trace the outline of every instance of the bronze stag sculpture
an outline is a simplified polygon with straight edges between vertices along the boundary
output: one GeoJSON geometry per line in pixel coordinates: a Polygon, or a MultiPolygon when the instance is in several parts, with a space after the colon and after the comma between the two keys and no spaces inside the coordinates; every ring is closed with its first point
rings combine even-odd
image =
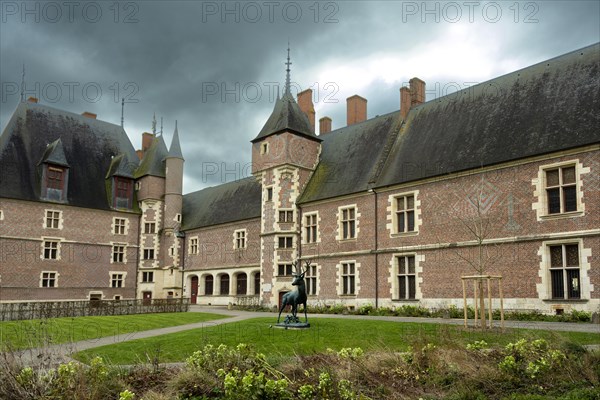
{"type": "Polygon", "coordinates": [[[300,323],[299,319],[297,316],[298,306],[303,303],[305,316],[305,323],[308,323],[307,312],[307,302],[306,285],[304,279],[305,274],[310,266],[311,262],[306,260],[306,268],[303,272],[298,266],[298,261],[297,261],[293,263],[292,262],[293,268],[297,270],[291,285],[298,287],[296,290],[285,293],[282,299],[282,305],[279,312],[277,323],[279,323],[282,311],[284,310],[286,306],[291,305],[292,307],[292,312],[291,316],[286,317],[285,324],[293,323],[300,323]]]}

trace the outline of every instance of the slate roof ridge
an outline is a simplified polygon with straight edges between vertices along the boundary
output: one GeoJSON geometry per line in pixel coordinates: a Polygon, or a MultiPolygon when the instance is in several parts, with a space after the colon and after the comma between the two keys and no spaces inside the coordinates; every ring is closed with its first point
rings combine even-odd
{"type": "MultiPolygon", "coordinates": [[[[558,62],[570,61],[571,57],[579,53],[584,56],[583,52],[596,51],[600,51],[600,41],[587,46],[562,54],[553,57],[539,62],[504,74],[476,84],[460,91],[464,94],[467,94],[470,90],[473,95],[476,90],[479,94],[487,84],[488,88],[493,83],[512,78],[519,78],[522,73],[528,74],[533,72],[535,69],[545,65],[551,68],[558,62]]],[[[425,102],[411,108],[409,112],[415,110],[426,107],[432,104],[450,101],[456,101],[456,96],[459,92],[454,92],[425,102]]],[[[600,63],[600,58],[598,62],[600,63]]]]}

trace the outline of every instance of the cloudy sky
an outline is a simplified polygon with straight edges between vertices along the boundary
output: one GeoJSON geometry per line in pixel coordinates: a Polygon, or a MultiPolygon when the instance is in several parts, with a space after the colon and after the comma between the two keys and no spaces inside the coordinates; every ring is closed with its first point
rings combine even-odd
{"type": "Polygon", "coordinates": [[[399,88],[415,75],[426,81],[428,100],[600,41],[600,1],[499,1],[495,2],[347,1],[257,1],[123,1],[61,1],[0,1],[0,126],[3,130],[20,100],[22,65],[26,64],[25,97],[38,97],[41,103],[76,113],[87,111],[98,113],[98,118],[119,125],[121,117],[121,98],[125,98],[125,128],[134,146],[140,148],[142,132],[152,130],[153,113],[163,121],[165,139],[169,145],[177,119],[186,163],[184,193],[250,175],[250,140],[256,136],[272,111],[276,86],[284,81],[288,39],[291,48],[293,92],[312,87],[317,117],[331,116],[334,129],[345,126],[345,98],[357,93],[368,99],[368,117],[399,110],[399,88]]]}

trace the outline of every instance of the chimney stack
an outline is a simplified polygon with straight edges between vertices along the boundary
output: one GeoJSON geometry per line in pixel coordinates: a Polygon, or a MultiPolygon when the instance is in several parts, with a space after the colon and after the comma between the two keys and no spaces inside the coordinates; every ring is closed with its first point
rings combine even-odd
{"type": "Polygon", "coordinates": [[[97,118],[97,114],[85,111],[81,115],[87,118],[95,119],[97,118]]]}
{"type": "Polygon", "coordinates": [[[38,98],[34,97],[29,97],[27,100],[28,103],[38,103],[38,98]]]}
{"type": "Polygon", "coordinates": [[[152,143],[154,138],[154,134],[146,132],[145,131],[142,135],[142,152],[144,153],[148,150],[152,143]]]}
{"type": "Polygon", "coordinates": [[[411,107],[411,95],[410,90],[409,88],[404,86],[400,88],[400,110],[402,118],[405,119],[411,107]]]}
{"type": "Polygon", "coordinates": [[[347,126],[351,125],[367,120],[367,100],[363,97],[356,95],[347,98],[347,126]]]}
{"type": "Polygon", "coordinates": [[[421,104],[425,102],[425,82],[418,78],[414,77],[409,82],[411,94],[411,106],[415,106],[421,104]]]}
{"type": "Polygon", "coordinates": [[[313,132],[315,131],[315,114],[314,105],[312,101],[312,93],[313,93],[311,89],[306,89],[298,94],[298,104],[301,110],[306,114],[308,118],[313,132]]]}
{"type": "Polygon", "coordinates": [[[137,151],[136,149],[136,155],[138,156],[139,160],[143,160],[142,159],[144,155],[144,152],[142,150],[138,149],[137,151]]]}
{"type": "Polygon", "coordinates": [[[332,120],[330,117],[324,116],[326,117],[322,117],[319,121],[320,125],[319,134],[320,136],[325,134],[331,132],[332,124],[332,120]]]}

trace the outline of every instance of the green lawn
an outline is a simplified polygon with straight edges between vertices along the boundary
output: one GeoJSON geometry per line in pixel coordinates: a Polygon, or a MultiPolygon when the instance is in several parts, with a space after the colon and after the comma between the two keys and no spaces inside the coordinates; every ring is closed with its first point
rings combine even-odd
{"type": "Polygon", "coordinates": [[[182,361],[192,353],[207,344],[218,345],[222,343],[235,346],[239,343],[251,343],[259,351],[276,358],[296,354],[310,354],[324,351],[328,348],[338,350],[344,347],[360,347],[364,350],[385,350],[394,351],[403,350],[416,341],[423,343],[433,343],[439,345],[465,345],[476,340],[485,340],[489,343],[502,345],[523,338],[545,338],[554,344],[565,340],[581,344],[600,343],[600,337],[596,334],[573,332],[552,332],[522,329],[508,329],[504,332],[488,332],[468,331],[458,326],[424,323],[405,323],[371,320],[367,317],[363,320],[316,318],[311,319],[311,328],[304,330],[286,330],[269,327],[275,320],[271,318],[257,318],[244,321],[131,341],[92,349],[80,352],[74,357],[84,362],[97,355],[116,364],[134,364],[144,360],[157,359],[161,362],[173,362],[182,361]]]}
{"type": "Polygon", "coordinates": [[[227,316],[209,313],[166,313],[111,316],[78,317],[74,318],[58,318],[54,319],[0,322],[0,351],[7,349],[20,349],[40,347],[52,344],[66,343],[84,340],[92,340],[102,337],[148,330],[172,326],[176,326],[224,318],[227,316]]]}

